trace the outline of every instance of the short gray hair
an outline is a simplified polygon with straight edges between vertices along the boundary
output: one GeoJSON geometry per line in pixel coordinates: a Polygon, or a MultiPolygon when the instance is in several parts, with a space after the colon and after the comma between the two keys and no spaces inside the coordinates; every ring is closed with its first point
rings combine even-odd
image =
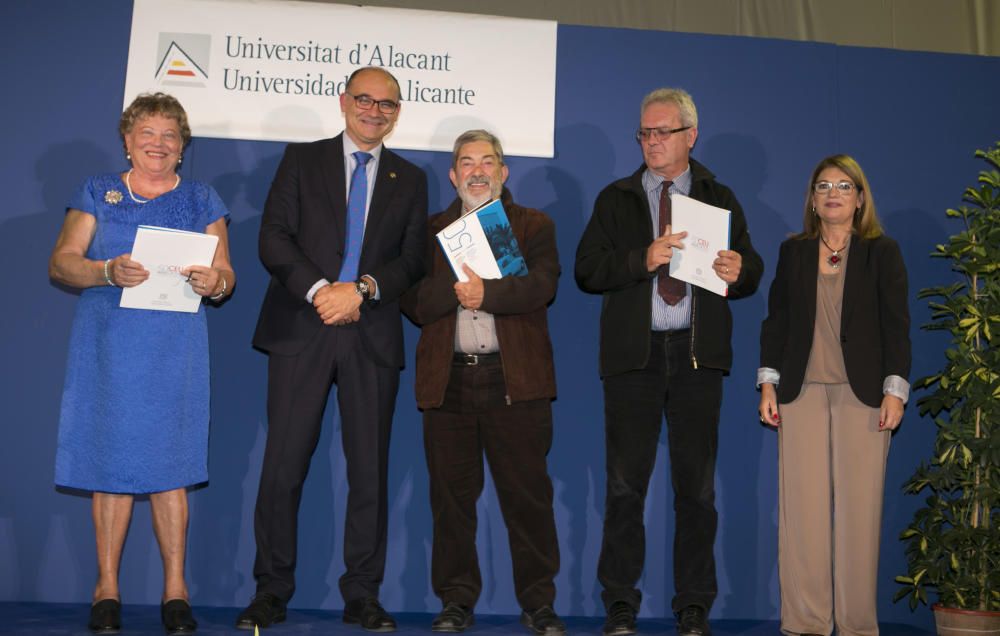
{"type": "Polygon", "coordinates": [[[500,140],[493,134],[483,129],[473,129],[462,133],[455,141],[453,149],[453,160],[452,167],[457,166],[460,150],[466,144],[480,141],[484,141],[491,144],[495,155],[496,155],[501,165],[504,165],[504,154],[500,140]]]}
{"type": "Polygon", "coordinates": [[[679,88],[664,88],[655,89],[644,97],[641,104],[640,117],[648,106],[655,103],[667,103],[676,105],[679,109],[682,125],[697,128],[698,124],[697,110],[693,99],[687,91],[679,88]]]}

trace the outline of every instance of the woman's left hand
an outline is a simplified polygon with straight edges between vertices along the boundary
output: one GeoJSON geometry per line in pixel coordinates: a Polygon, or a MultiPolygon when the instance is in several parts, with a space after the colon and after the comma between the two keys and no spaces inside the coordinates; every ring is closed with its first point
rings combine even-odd
{"type": "Polygon", "coordinates": [[[895,430],[899,425],[902,418],[904,407],[903,401],[899,398],[893,395],[885,394],[881,404],[880,413],[879,430],[895,430]]]}
{"type": "Polygon", "coordinates": [[[215,268],[197,265],[192,265],[181,270],[181,274],[188,277],[187,282],[198,295],[205,297],[210,297],[218,295],[221,291],[223,286],[223,281],[221,272],[215,268]]]}

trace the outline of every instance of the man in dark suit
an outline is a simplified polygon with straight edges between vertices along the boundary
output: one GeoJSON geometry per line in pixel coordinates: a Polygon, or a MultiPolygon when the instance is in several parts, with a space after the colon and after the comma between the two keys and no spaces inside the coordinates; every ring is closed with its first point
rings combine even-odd
{"type": "Polygon", "coordinates": [[[390,432],[404,350],[398,298],[424,275],[428,183],[423,171],[382,146],[382,139],[391,132],[400,112],[400,89],[394,76],[380,68],[363,68],[351,75],[340,99],[346,130],[336,138],[288,146],[268,194],[259,239],[259,255],[271,278],[252,343],[268,353],[268,432],[255,513],[257,594],[237,619],[237,627],[250,630],[284,620],[286,604],[294,593],[298,510],[304,481],[320,433],[321,421],[331,384],[336,383],[349,488],[345,522],[344,553],[346,571],[338,583],[345,602],[343,620],[371,631],[393,631],[396,623],[377,602],[384,570],[387,528],[387,462],[390,432]]]}
{"type": "Polygon", "coordinates": [[[675,595],[672,601],[680,636],[710,636],[707,617],[717,592],[713,550],[718,518],[713,497],[723,376],[729,373],[732,360],[730,300],[748,296],[756,291],[764,265],[751,243],[746,219],[734,193],[689,154],[698,136],[697,110],[691,96],[684,90],[665,88],[652,91],[642,102],[637,137],[645,162],[630,176],[611,183],[599,194],[590,220],[578,246],[575,268],[576,281],[583,291],[603,295],[600,331],[600,370],[604,387],[607,476],[604,533],[598,573],[607,614],[603,636],[623,636],[637,632],[635,618],[642,598],[637,586],[642,572],[645,553],[644,503],[664,416],[666,420],[675,515],[674,564],[675,595]],[[669,276],[673,250],[682,248],[686,233],[671,233],[673,193],[731,211],[730,249],[718,250],[711,271],[729,286],[725,297],[669,276]]]}

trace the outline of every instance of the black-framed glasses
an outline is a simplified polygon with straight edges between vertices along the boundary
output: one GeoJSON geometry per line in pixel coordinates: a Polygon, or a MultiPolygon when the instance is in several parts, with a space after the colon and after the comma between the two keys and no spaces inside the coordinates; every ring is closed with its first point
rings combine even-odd
{"type": "Polygon", "coordinates": [[[856,189],[856,187],[854,183],[847,181],[842,181],[835,183],[828,181],[819,181],[814,184],[813,189],[815,193],[820,194],[829,195],[835,188],[841,195],[848,195],[856,189]]]}
{"type": "Polygon", "coordinates": [[[673,134],[687,130],[692,126],[684,126],[677,128],[667,128],[663,127],[653,128],[639,128],[636,132],[635,136],[637,143],[641,143],[649,141],[666,140],[673,134]]]}
{"type": "Polygon", "coordinates": [[[345,91],[347,95],[353,98],[357,106],[363,110],[368,110],[377,104],[378,109],[381,113],[389,115],[395,113],[399,107],[399,103],[389,99],[380,100],[376,100],[366,94],[354,95],[345,91]]]}

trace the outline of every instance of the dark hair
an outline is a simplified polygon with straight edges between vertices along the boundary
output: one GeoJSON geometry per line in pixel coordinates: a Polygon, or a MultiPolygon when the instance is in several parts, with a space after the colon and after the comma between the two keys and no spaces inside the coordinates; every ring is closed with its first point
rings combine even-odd
{"type": "Polygon", "coordinates": [[[480,141],[484,141],[490,143],[496,156],[501,166],[504,165],[504,154],[500,140],[493,134],[483,129],[474,129],[462,133],[455,141],[453,149],[453,155],[452,168],[456,167],[458,163],[461,148],[466,144],[480,141]]]}

